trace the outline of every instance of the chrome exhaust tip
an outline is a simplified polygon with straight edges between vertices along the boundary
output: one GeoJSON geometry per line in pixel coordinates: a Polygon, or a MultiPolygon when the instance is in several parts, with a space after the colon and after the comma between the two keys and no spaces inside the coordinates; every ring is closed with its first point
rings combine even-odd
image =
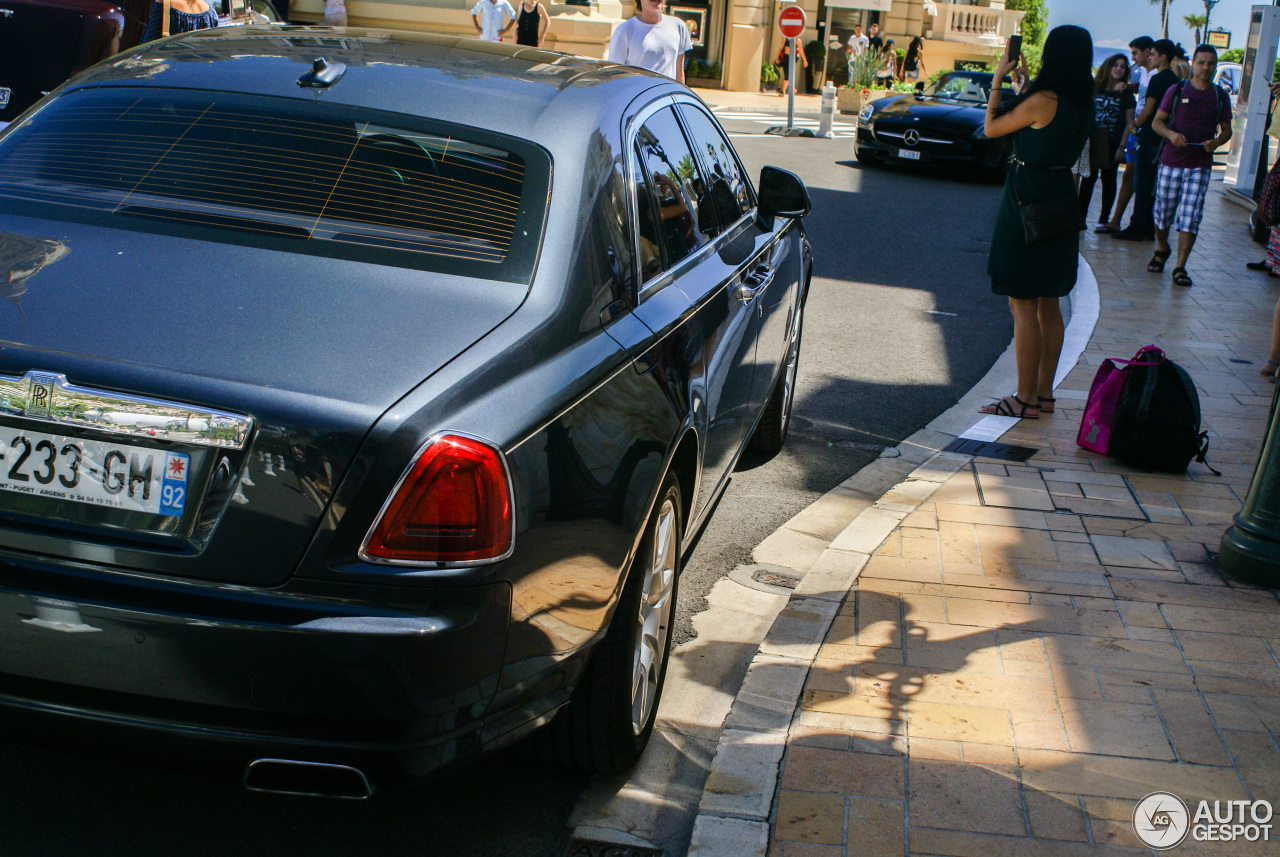
{"type": "Polygon", "coordinates": [[[278,794],[358,800],[368,799],[374,790],[363,772],[352,766],[282,759],[257,759],[247,764],[242,782],[249,791],[278,794]]]}

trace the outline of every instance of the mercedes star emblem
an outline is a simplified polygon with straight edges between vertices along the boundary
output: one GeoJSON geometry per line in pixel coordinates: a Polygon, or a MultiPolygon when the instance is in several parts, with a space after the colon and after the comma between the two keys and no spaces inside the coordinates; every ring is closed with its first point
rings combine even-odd
{"type": "Polygon", "coordinates": [[[904,135],[904,140],[908,146],[916,146],[919,141],[919,133],[914,129],[908,129],[904,135]]]}

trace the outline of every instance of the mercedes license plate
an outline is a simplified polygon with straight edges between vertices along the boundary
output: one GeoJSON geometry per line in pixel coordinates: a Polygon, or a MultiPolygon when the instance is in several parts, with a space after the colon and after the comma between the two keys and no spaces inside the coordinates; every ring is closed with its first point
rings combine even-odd
{"type": "Polygon", "coordinates": [[[900,149],[897,152],[897,157],[912,160],[920,160],[920,151],[900,149]]]}
{"type": "Polygon", "coordinates": [[[11,89],[7,87],[0,87],[0,109],[6,108],[9,103],[11,95],[11,89]]]}
{"type": "Polygon", "coordinates": [[[33,496],[136,512],[174,516],[183,515],[187,497],[190,456],[183,453],[0,426],[0,491],[28,494],[33,496]]]}

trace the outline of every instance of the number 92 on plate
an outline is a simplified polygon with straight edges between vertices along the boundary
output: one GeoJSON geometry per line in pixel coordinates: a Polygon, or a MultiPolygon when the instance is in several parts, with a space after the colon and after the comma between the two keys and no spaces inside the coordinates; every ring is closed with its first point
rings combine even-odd
{"type": "Polygon", "coordinates": [[[180,517],[186,507],[191,456],[180,452],[0,427],[0,491],[123,510],[180,517]]]}

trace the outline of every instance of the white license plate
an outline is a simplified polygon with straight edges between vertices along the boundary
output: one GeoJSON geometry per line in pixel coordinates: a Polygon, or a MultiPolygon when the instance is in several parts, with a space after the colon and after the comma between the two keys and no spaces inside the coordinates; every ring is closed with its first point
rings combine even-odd
{"type": "Polygon", "coordinates": [[[900,149],[897,152],[897,157],[912,160],[920,160],[920,151],[900,149]]]}
{"type": "Polygon", "coordinates": [[[181,517],[187,499],[190,458],[187,454],[136,446],[71,437],[0,426],[0,490],[129,511],[181,517]]]}
{"type": "Polygon", "coordinates": [[[10,102],[11,92],[10,88],[4,87],[0,87],[0,109],[6,108],[10,102]]]}

